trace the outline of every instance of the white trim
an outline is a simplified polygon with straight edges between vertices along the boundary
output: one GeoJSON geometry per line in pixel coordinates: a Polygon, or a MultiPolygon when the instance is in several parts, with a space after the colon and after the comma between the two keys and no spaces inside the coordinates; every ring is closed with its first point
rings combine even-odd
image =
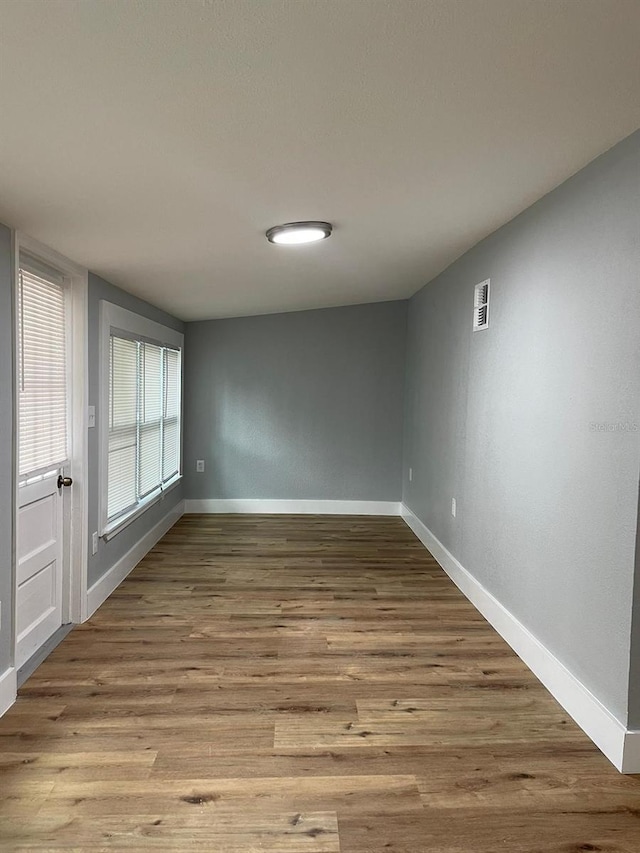
{"type": "Polygon", "coordinates": [[[72,377],[72,398],[71,421],[72,436],[71,459],[71,475],[74,481],[71,493],[71,530],[70,545],[71,563],[69,576],[68,611],[62,615],[72,622],[81,623],[86,617],[86,599],[88,564],[88,473],[89,469],[88,450],[88,270],[82,270],[72,277],[71,313],[72,317],[71,342],[72,377]]]}
{"type": "Polygon", "coordinates": [[[108,345],[109,330],[113,328],[145,338],[157,344],[183,349],[184,337],[183,333],[154,321],[106,300],[100,300],[100,311],[102,327],[106,326],[107,338],[108,345]]]}
{"type": "Polygon", "coordinates": [[[619,771],[626,773],[640,773],[640,732],[627,731],[624,725],[509,611],[473,577],[406,505],[401,504],[401,517],[425,546],[460,590],[505,640],[560,704],[619,771]]]}
{"type": "Polygon", "coordinates": [[[17,696],[17,670],[12,666],[5,670],[0,676],[0,717],[15,703],[17,696]]]}
{"type": "Polygon", "coordinates": [[[622,773],[629,774],[635,774],[640,773],[640,731],[636,730],[627,730],[625,734],[622,762],[622,766],[618,768],[622,773]]]}
{"type": "MultiPolygon", "coordinates": [[[[16,235],[17,244],[16,249],[23,250],[62,272],[65,276],[86,276],[87,272],[85,268],[28,235],[18,231],[16,235]]],[[[16,260],[19,256],[18,251],[16,253],[16,260]]]]}
{"type": "Polygon", "coordinates": [[[162,519],[149,531],[113,566],[89,588],[86,598],[87,602],[87,619],[91,616],[153,547],[179,519],[184,513],[184,501],[181,501],[162,519]]]}
{"type": "Polygon", "coordinates": [[[239,499],[208,499],[204,500],[187,500],[185,513],[190,514],[323,514],[348,515],[399,516],[401,506],[400,502],[382,501],[333,500],[239,499]]]}
{"type": "MultiPolygon", "coordinates": [[[[12,494],[11,513],[11,545],[10,549],[11,557],[11,631],[9,657],[11,664],[15,663],[17,624],[17,549],[18,535],[17,528],[19,497],[18,458],[19,454],[18,437],[18,423],[19,419],[18,400],[19,394],[17,349],[18,345],[18,302],[17,298],[19,269],[18,254],[18,232],[12,231],[12,253],[11,257],[12,289],[11,295],[12,325],[12,433],[11,486],[12,494]]],[[[7,676],[9,669],[2,676],[3,681],[7,676]]],[[[0,706],[4,714],[4,700],[0,706]]],[[[15,676],[17,693],[17,672],[15,676]]],[[[0,688],[0,696],[4,696],[0,688]]],[[[3,606],[0,601],[0,611],[3,606]]],[[[15,694],[11,702],[15,701],[15,694]]]]}

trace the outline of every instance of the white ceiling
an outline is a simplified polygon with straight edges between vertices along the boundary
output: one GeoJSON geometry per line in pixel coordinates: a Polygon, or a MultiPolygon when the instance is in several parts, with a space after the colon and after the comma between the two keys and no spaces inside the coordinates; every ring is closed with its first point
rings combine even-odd
{"type": "Polygon", "coordinates": [[[640,125],[640,1],[631,0],[0,0],[0,220],[24,231],[122,287],[186,319],[252,314],[408,297],[463,252],[640,125]],[[300,219],[330,220],[336,227],[331,239],[315,246],[286,248],[269,244],[263,234],[270,225],[300,219]]]}

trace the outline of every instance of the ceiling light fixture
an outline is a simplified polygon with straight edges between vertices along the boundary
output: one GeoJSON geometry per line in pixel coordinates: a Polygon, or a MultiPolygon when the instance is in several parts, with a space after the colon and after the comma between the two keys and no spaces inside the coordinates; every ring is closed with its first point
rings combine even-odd
{"type": "Polygon", "coordinates": [[[331,235],[333,227],[330,223],[318,221],[304,221],[300,222],[295,222],[274,226],[267,230],[266,235],[268,242],[285,245],[298,245],[320,241],[327,238],[331,235]]]}

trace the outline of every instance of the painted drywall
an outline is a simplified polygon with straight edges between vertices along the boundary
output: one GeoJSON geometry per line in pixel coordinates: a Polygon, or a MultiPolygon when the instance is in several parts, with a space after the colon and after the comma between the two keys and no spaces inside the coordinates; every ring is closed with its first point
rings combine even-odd
{"type": "MultiPolygon", "coordinates": [[[[88,497],[89,531],[88,582],[89,587],[103,575],[177,504],[183,499],[182,483],[169,491],[163,500],[149,508],[146,512],[109,541],[100,540],[97,555],[91,555],[91,534],[99,529],[99,428],[89,429],[88,453],[89,459],[89,493],[88,497]]],[[[100,404],[99,381],[100,372],[99,351],[99,308],[101,300],[106,300],[162,324],[180,331],[184,331],[184,324],[170,315],[112,285],[90,272],[88,279],[88,331],[89,339],[88,358],[89,404],[96,406],[96,423],[100,424],[100,404]]]]}
{"type": "Polygon", "coordinates": [[[0,676],[11,664],[11,649],[13,634],[13,585],[12,574],[13,548],[12,544],[13,526],[13,466],[13,369],[12,248],[11,230],[0,224],[0,470],[4,472],[0,492],[0,676]]]}
{"type": "Polygon", "coordinates": [[[638,499],[640,396],[640,131],[619,144],[462,257],[409,301],[404,470],[404,501],[450,552],[623,722],[627,721],[631,620],[638,499]],[[487,331],[472,332],[473,286],[491,278],[490,324],[487,331]],[[457,499],[457,517],[451,515],[451,498],[457,499]]]}
{"type": "Polygon", "coordinates": [[[185,424],[185,494],[189,499],[239,498],[366,500],[399,501],[401,489],[403,392],[406,302],[402,301],[186,324],[185,424]],[[196,459],[205,459],[205,473],[195,472],[196,459]]]}

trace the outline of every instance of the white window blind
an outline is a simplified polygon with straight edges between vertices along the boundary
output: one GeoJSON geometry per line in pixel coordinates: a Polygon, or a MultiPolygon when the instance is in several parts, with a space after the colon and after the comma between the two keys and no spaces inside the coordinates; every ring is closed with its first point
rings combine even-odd
{"type": "Polygon", "coordinates": [[[21,257],[19,271],[18,305],[19,417],[19,473],[21,480],[63,464],[68,458],[68,428],[66,306],[64,280],[62,274],[21,257]]]}
{"type": "Polygon", "coordinates": [[[162,373],[163,351],[161,347],[147,343],[140,343],[141,371],[140,453],[139,472],[139,496],[143,497],[150,493],[162,483],[162,373]]]}
{"type": "Polygon", "coordinates": [[[109,430],[107,472],[107,517],[110,522],[126,516],[156,494],[179,474],[180,462],[180,412],[181,384],[180,351],[143,340],[137,340],[112,330],[109,340],[110,357],[109,370],[109,430]]]}
{"type": "Polygon", "coordinates": [[[108,512],[109,518],[117,516],[137,503],[137,485],[136,470],[137,466],[138,368],[137,344],[133,341],[112,336],[110,340],[110,367],[108,473],[108,512]]]}
{"type": "Polygon", "coordinates": [[[180,351],[167,348],[164,351],[164,396],[163,419],[163,479],[167,480],[174,476],[178,473],[180,464],[180,418],[181,396],[181,376],[180,351]]]}

